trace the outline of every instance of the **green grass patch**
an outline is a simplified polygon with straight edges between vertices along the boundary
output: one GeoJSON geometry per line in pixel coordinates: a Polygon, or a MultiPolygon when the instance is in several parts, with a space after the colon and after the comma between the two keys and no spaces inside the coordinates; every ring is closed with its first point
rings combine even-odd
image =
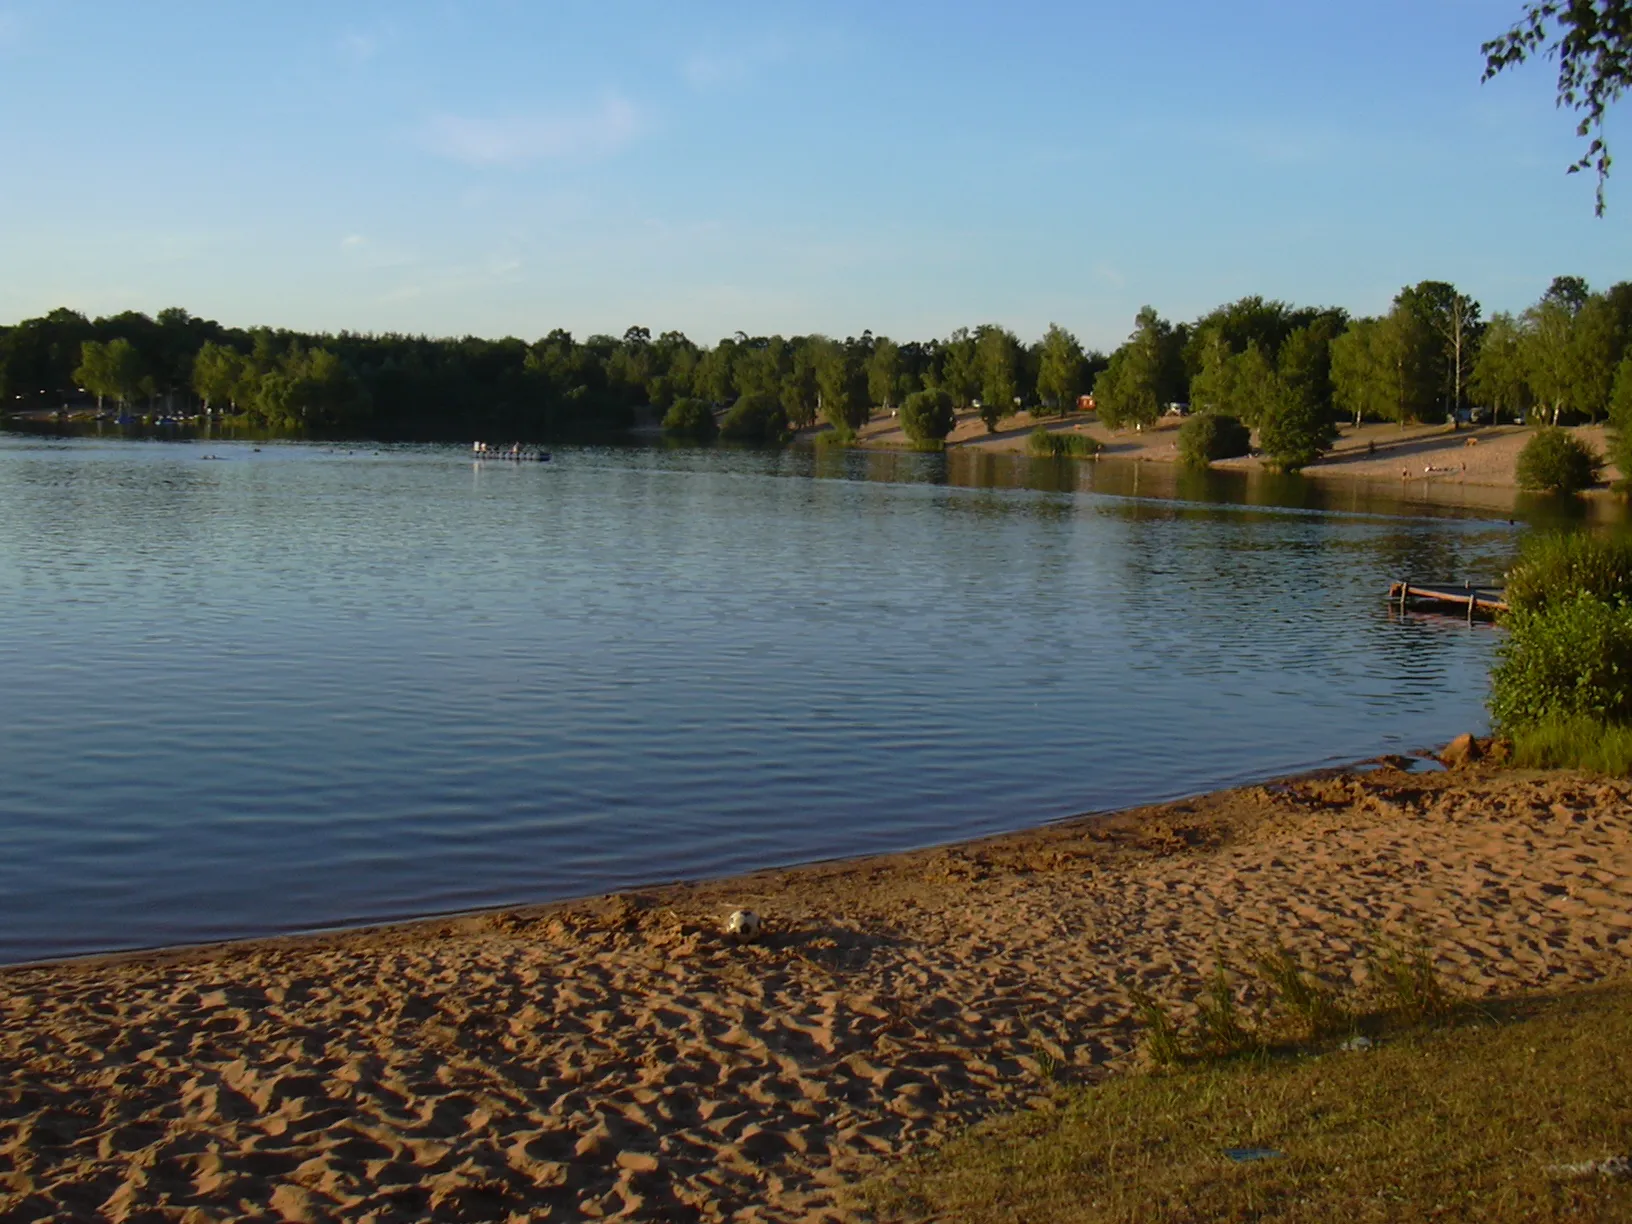
{"type": "Polygon", "coordinates": [[[1632,1220],[1632,1181],[1569,1174],[1555,1167],[1632,1152],[1632,988],[1617,986],[1457,1011],[1448,1027],[1385,1028],[1368,1052],[1322,1049],[1297,1055],[1263,1053],[1155,1074],[1116,1076],[1097,1086],[1059,1091],[1054,1107],[996,1119],[867,1187],[868,1201],[883,1219],[1055,1224],[1124,1221],[1454,1221],[1632,1220]],[[1258,1148],[1280,1155],[1236,1164],[1225,1150],[1258,1148]]]}
{"type": "Polygon", "coordinates": [[[1092,458],[1102,450],[1102,443],[1087,434],[1067,432],[1053,432],[1039,425],[1028,437],[1028,449],[1031,454],[1041,457],[1064,458],[1092,458]]]}
{"type": "Polygon", "coordinates": [[[1575,769],[1622,777],[1632,776],[1632,725],[1606,722],[1587,714],[1550,719],[1512,729],[1510,763],[1519,768],[1556,768],[1575,769]]]}

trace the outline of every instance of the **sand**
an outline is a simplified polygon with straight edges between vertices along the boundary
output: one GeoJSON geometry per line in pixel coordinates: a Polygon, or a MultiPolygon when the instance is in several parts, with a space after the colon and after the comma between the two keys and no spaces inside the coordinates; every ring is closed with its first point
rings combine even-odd
{"type": "MultiPolygon", "coordinates": [[[[1417,499],[1459,494],[1466,487],[1517,492],[1516,469],[1517,456],[1535,429],[1512,425],[1452,428],[1441,425],[1405,427],[1371,422],[1358,427],[1344,425],[1331,452],[1303,471],[1308,477],[1384,483],[1417,499]]],[[[948,442],[950,446],[988,452],[1025,452],[1030,433],[1040,424],[1053,431],[1085,433],[1102,442],[1104,458],[1144,462],[1177,463],[1177,431],[1183,420],[1166,416],[1146,430],[1109,430],[1091,416],[1034,418],[1026,412],[1002,420],[996,433],[988,433],[977,415],[964,413],[948,442]]],[[[887,449],[908,444],[896,421],[880,416],[859,431],[863,444],[887,449]]],[[[1572,434],[1602,455],[1608,453],[1610,440],[1606,425],[1572,427],[1572,434]]],[[[1266,466],[1259,456],[1216,462],[1220,470],[1259,471],[1266,466]]],[[[1619,479],[1619,470],[1609,464],[1602,477],[1606,484],[1619,479]]]]}
{"type": "Polygon", "coordinates": [[[1443,775],[1382,770],[1256,787],[954,847],[376,930],[0,970],[0,1219],[21,1220],[832,1220],[845,1219],[855,1179],[994,1110],[1022,1106],[1045,1088],[1039,1057],[1079,1081],[1119,1072],[1136,1060],[1127,986],[1135,982],[1186,1008],[1219,957],[1235,963],[1277,935],[1300,954],[1360,981],[1373,937],[1421,932],[1456,989],[1482,997],[1626,974],[1632,954],[1632,782],[1484,771],[1477,766],[1443,775]],[[736,947],[718,929],[736,905],[755,907],[770,923],[763,943],[736,947]]]}

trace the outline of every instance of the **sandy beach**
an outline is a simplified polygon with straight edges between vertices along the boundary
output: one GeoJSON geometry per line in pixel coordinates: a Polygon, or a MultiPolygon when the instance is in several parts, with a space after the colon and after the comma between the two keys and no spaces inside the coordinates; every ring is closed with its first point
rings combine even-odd
{"type": "Polygon", "coordinates": [[[1277,937],[1311,961],[1364,978],[1364,951],[1378,935],[1425,937],[1449,983],[1480,997],[1624,975],[1632,955],[1632,782],[1492,771],[1476,766],[1443,774],[1378,770],[1259,786],[942,849],[646,890],[568,904],[376,929],[0,970],[0,1216],[8,1220],[803,1220],[848,1220],[849,1187],[881,1163],[1043,1091],[1039,1055],[1080,1081],[1118,1072],[1135,1056],[1127,987],[1139,983],[1183,1008],[1219,958],[1234,964],[1277,937]],[[738,947],[720,935],[721,919],[735,906],[752,906],[769,921],[763,941],[738,947]]]}
{"type": "MultiPolygon", "coordinates": [[[[1449,428],[1443,425],[1400,425],[1372,422],[1356,427],[1345,423],[1330,453],[1303,471],[1306,477],[1355,481],[1384,487],[1415,500],[1465,500],[1470,493],[1495,507],[1510,506],[1517,489],[1515,471],[1518,455],[1535,430],[1514,425],[1449,428]]],[[[947,444],[955,448],[989,452],[1026,452],[1029,435],[1039,424],[1052,431],[1088,434],[1103,444],[1103,459],[1171,464],[1178,462],[1177,439],[1181,418],[1163,417],[1148,429],[1109,430],[1090,415],[1035,418],[1024,412],[1002,420],[996,433],[988,433],[983,422],[974,413],[963,413],[947,444]]],[[[858,431],[862,445],[883,448],[906,447],[906,438],[893,418],[879,417],[858,431]]],[[[1605,425],[1573,427],[1571,433],[1603,456],[1609,452],[1610,436],[1605,425]]],[[[1214,468],[1249,472],[1265,470],[1264,459],[1254,456],[1216,462],[1214,468]]],[[[1619,470],[1609,463],[1602,478],[1606,486],[1620,478],[1619,470]]],[[[1588,495],[1608,496],[1607,487],[1588,495]]]]}

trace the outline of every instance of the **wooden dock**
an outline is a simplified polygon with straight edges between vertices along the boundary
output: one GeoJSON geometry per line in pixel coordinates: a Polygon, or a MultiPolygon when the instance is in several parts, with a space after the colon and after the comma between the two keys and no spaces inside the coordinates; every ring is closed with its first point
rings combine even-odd
{"type": "Polygon", "coordinates": [[[1468,584],[1420,583],[1401,581],[1390,584],[1388,597],[1390,602],[1398,604],[1402,610],[1410,607],[1446,613],[1461,612],[1471,621],[1477,617],[1490,618],[1509,610],[1502,590],[1475,587],[1468,584]]]}

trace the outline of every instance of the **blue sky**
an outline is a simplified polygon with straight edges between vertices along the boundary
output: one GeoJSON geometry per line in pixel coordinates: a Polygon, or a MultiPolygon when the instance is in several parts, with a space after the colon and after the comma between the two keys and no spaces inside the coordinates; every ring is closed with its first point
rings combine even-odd
{"type": "Polygon", "coordinates": [[[993,320],[1031,339],[1056,320],[1096,347],[1114,347],[1144,302],[1180,320],[1247,293],[1376,313],[1405,282],[1450,279],[1493,310],[1523,308],[1560,272],[1601,286],[1632,277],[1632,146],[1597,220],[1590,177],[1562,172],[1578,151],[1571,116],[1553,109],[1553,65],[1538,63],[1481,87],[1479,44],[1515,19],[1522,0],[1174,0],[1164,5],[1029,0],[983,3],[565,3],[91,3],[86,0],[0,0],[0,321],[67,304],[94,314],[180,305],[230,324],[485,335],[681,330],[706,343],[732,332],[876,332],[918,339],[993,320]]]}

